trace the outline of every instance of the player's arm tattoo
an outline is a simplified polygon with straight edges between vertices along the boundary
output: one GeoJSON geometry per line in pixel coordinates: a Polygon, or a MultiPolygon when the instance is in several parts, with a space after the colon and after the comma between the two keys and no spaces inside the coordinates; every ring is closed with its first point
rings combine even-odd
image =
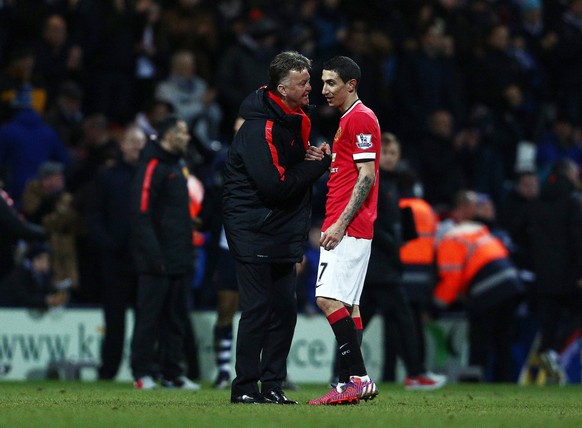
{"type": "Polygon", "coordinates": [[[350,223],[366,199],[373,185],[375,178],[373,167],[370,174],[369,168],[360,167],[360,171],[349,202],[340,217],[340,221],[346,225],[350,223]]]}

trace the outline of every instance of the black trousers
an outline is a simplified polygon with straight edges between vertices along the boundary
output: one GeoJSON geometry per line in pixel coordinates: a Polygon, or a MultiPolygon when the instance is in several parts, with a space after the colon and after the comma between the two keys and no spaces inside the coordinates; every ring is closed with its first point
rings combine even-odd
{"type": "Polygon", "coordinates": [[[400,356],[404,363],[408,376],[415,376],[424,372],[424,362],[421,358],[421,351],[419,347],[419,334],[405,291],[400,283],[373,285],[365,284],[360,303],[360,311],[364,328],[365,328],[375,313],[382,314],[384,325],[384,348],[385,358],[383,372],[383,381],[395,381],[395,371],[396,357],[400,356]]]}
{"type": "Polygon", "coordinates": [[[158,372],[155,362],[156,358],[156,351],[159,358],[159,370],[164,378],[173,379],[183,374],[182,362],[183,358],[184,323],[187,318],[187,291],[192,279],[191,274],[172,276],[161,276],[140,274],[138,284],[136,316],[131,349],[131,362],[132,372],[135,379],[145,376],[155,376],[158,372]]]}
{"type": "Polygon", "coordinates": [[[566,345],[568,339],[573,332],[582,325],[581,318],[582,299],[580,293],[574,293],[559,295],[549,295],[543,294],[538,297],[538,316],[540,321],[541,341],[539,351],[545,351],[552,349],[558,352],[566,345]]]}
{"type": "Polygon", "coordinates": [[[101,348],[101,365],[99,369],[99,379],[113,379],[117,374],[122,358],[125,343],[126,321],[126,312],[128,308],[135,306],[135,302],[137,285],[137,274],[116,269],[114,264],[108,266],[110,267],[102,269],[102,284],[101,293],[105,324],[105,332],[101,348]]]}
{"type": "Polygon", "coordinates": [[[476,312],[468,310],[469,326],[469,364],[482,367],[486,374],[487,380],[495,382],[516,382],[513,373],[513,366],[512,345],[516,332],[515,310],[517,301],[512,300],[494,307],[493,310],[476,312]]]}
{"type": "Polygon", "coordinates": [[[252,264],[236,262],[237,281],[239,285],[241,316],[238,328],[236,352],[236,377],[232,384],[231,397],[258,392],[258,380],[262,385],[262,392],[266,393],[276,387],[280,387],[287,374],[286,360],[289,353],[297,318],[296,283],[295,263],[271,264],[252,264]]]}

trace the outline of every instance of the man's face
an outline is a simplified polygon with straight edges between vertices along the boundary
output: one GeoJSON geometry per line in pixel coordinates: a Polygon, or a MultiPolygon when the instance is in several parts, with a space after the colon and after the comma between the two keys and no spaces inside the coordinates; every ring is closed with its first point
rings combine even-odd
{"type": "Polygon", "coordinates": [[[393,143],[387,144],[382,144],[380,156],[380,169],[387,171],[394,171],[398,162],[400,158],[400,150],[397,144],[393,143]]]}
{"type": "Polygon", "coordinates": [[[167,134],[167,138],[169,143],[170,150],[174,153],[181,154],[186,154],[189,141],[191,137],[189,133],[187,125],[185,121],[178,121],[174,129],[167,134]]]}
{"type": "Polygon", "coordinates": [[[122,140],[120,145],[120,149],[122,153],[123,158],[127,163],[132,164],[136,163],[138,161],[141,150],[144,147],[146,140],[145,134],[140,130],[136,128],[131,128],[125,132],[122,140]]]}
{"type": "Polygon", "coordinates": [[[528,200],[535,199],[539,194],[539,181],[537,176],[533,174],[529,175],[525,175],[520,178],[517,184],[517,192],[523,197],[528,200]]]}
{"type": "Polygon", "coordinates": [[[298,108],[306,106],[309,104],[309,94],[312,88],[310,82],[310,75],[307,69],[300,71],[293,70],[289,72],[288,77],[284,85],[286,103],[292,110],[298,108]]]}
{"type": "Polygon", "coordinates": [[[52,194],[62,192],[65,188],[65,177],[63,172],[56,172],[48,176],[41,178],[40,181],[42,187],[47,193],[52,194]]]}
{"type": "Polygon", "coordinates": [[[42,274],[46,274],[50,272],[50,257],[49,253],[41,253],[32,259],[32,265],[35,272],[42,274]]]}
{"type": "Polygon", "coordinates": [[[348,84],[342,81],[338,74],[334,71],[328,70],[323,70],[322,75],[323,88],[322,93],[326,99],[328,105],[338,109],[344,104],[349,92],[348,84]]]}

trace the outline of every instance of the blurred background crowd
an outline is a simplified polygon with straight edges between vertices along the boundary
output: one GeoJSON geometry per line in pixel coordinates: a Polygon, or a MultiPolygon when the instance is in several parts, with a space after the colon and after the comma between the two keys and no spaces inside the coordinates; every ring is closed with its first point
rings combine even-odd
{"type": "MultiPolygon", "coordinates": [[[[0,281],[14,282],[15,269],[27,270],[32,278],[29,293],[36,297],[19,303],[24,306],[97,305],[102,301],[104,254],[120,254],[106,263],[132,263],[123,258],[128,216],[123,207],[124,193],[109,197],[126,182],[143,144],[141,133],[151,137],[157,122],[171,112],[187,120],[192,135],[187,162],[198,185],[195,192],[201,205],[195,280],[192,286],[192,309],[215,308],[214,282],[220,235],[220,167],[232,138],[239,105],[246,95],[267,82],[268,64],[280,50],[293,49],[313,59],[311,103],[317,105],[313,118],[312,144],[332,139],[338,123],[338,113],[326,106],[321,94],[321,63],[336,54],[351,56],[363,69],[358,94],[379,118],[381,129],[399,136],[403,156],[398,168],[413,175],[416,188],[443,221],[452,216],[459,205],[459,191],[476,191],[481,220],[504,235],[512,257],[524,259],[528,244],[517,216],[519,208],[538,197],[538,187],[551,175],[556,162],[566,159],[582,166],[582,0],[369,0],[364,2],[329,0],[0,0],[0,281]],[[50,264],[37,262],[39,254],[50,254],[50,264]],[[21,239],[37,243],[23,246],[21,239]]],[[[309,268],[304,269],[305,285],[298,290],[301,310],[314,311],[309,268]]],[[[315,186],[314,225],[323,215],[325,184],[315,186]]],[[[12,286],[4,285],[0,295],[13,295],[12,286]]],[[[577,186],[577,171],[571,181],[577,186]]],[[[15,299],[0,299],[13,305],[15,299]]]]}

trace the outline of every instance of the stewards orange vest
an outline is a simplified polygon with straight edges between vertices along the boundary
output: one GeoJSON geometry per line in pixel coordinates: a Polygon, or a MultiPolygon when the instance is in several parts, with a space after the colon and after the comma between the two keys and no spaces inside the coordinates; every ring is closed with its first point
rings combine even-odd
{"type": "Polygon", "coordinates": [[[409,241],[401,247],[400,251],[401,261],[403,264],[416,265],[432,265],[434,261],[434,241],[438,220],[436,215],[433,209],[427,202],[420,198],[404,198],[399,201],[400,208],[411,207],[413,214],[418,238],[409,241]]]}
{"type": "Polygon", "coordinates": [[[486,310],[520,293],[521,289],[517,273],[508,256],[508,251],[500,241],[492,235],[487,227],[479,223],[471,222],[463,222],[455,226],[445,234],[437,244],[436,253],[439,280],[433,294],[437,304],[445,306],[451,304],[460,297],[466,297],[470,307],[486,310]]]}

